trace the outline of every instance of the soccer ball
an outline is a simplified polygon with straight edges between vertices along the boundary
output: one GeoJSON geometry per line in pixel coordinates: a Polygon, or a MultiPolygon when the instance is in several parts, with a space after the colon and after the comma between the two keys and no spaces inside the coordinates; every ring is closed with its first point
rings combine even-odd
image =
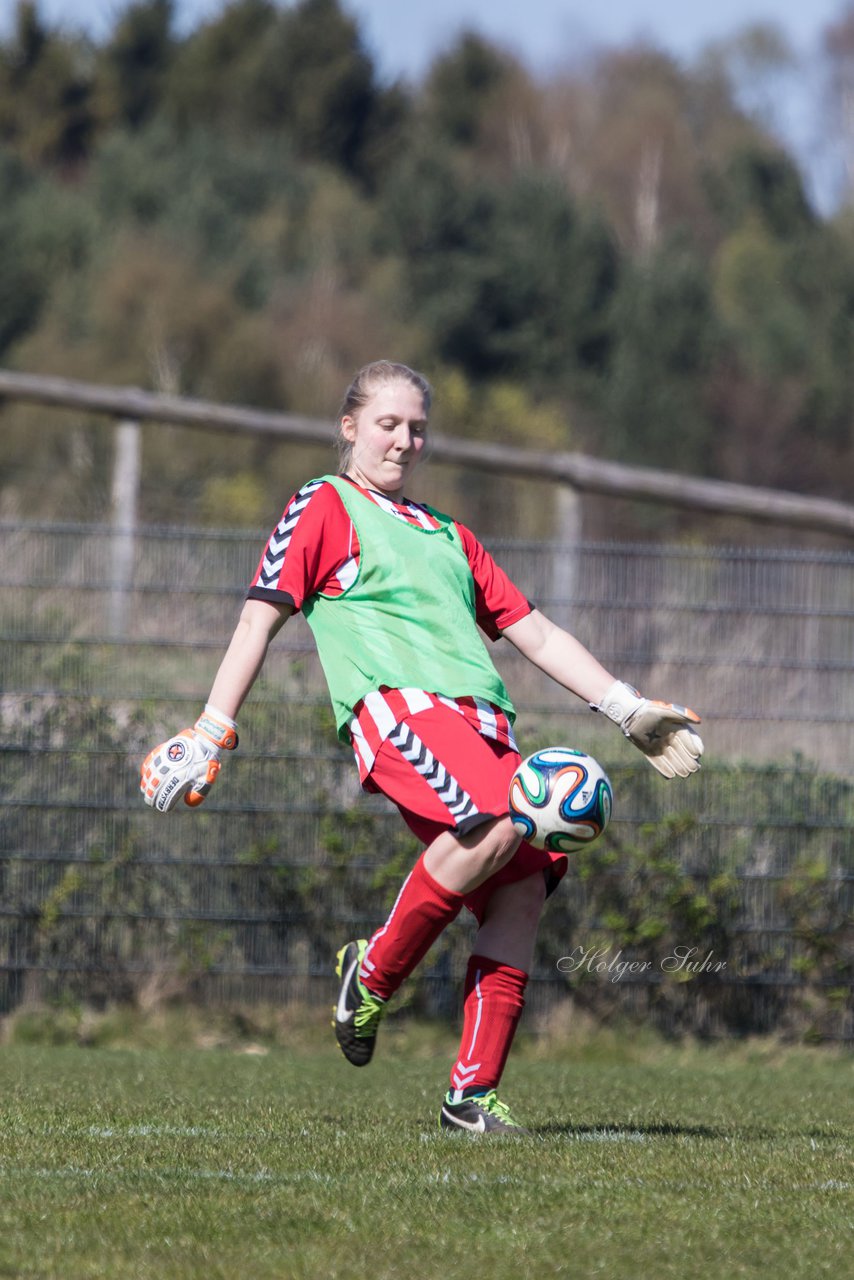
{"type": "Polygon", "coordinates": [[[566,747],[551,747],[536,752],[522,761],[511,779],[509,793],[510,817],[517,832],[534,847],[556,852],[571,852],[585,847],[600,836],[608,825],[612,809],[612,791],[609,779],[597,761],[582,751],[566,747]]]}

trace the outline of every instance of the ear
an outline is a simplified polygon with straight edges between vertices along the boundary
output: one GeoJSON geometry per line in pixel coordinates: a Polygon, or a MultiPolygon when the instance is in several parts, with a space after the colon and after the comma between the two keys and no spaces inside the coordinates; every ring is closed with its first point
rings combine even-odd
{"type": "Polygon", "coordinates": [[[345,413],[340,420],[339,427],[341,436],[346,440],[351,443],[355,441],[356,433],[356,419],[351,415],[345,413]]]}

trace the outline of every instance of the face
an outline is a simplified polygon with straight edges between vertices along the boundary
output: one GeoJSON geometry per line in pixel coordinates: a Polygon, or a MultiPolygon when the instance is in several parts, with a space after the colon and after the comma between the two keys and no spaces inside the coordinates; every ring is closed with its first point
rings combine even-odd
{"type": "Polygon", "coordinates": [[[399,381],[380,387],[371,399],[353,416],[345,415],[341,420],[341,433],[353,446],[348,475],[364,487],[375,489],[395,499],[401,496],[408,477],[420,458],[425,444],[427,422],[422,393],[410,383],[399,381]]]}

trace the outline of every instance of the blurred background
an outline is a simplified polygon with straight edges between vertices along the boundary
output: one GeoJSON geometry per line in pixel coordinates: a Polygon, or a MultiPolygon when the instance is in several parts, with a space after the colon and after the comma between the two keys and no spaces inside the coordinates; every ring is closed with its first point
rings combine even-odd
{"type": "MultiPolygon", "coordinates": [[[[605,458],[845,498],[851,475],[854,228],[849,200],[853,161],[854,8],[839,7],[799,55],[781,24],[742,25],[685,57],[647,39],[572,40],[573,6],[563,6],[551,56],[526,59],[509,44],[453,22],[446,37],[433,5],[414,6],[439,52],[430,60],[416,24],[401,72],[376,50],[399,5],[249,1],[192,9],[167,0],[79,9],[24,2],[7,6],[0,37],[0,356],[5,366],[331,417],[354,368],[384,352],[426,369],[437,386],[436,428],[470,436],[580,450],[605,458]]],[[[207,440],[204,466],[181,436],[144,452],[143,518],[270,526],[314,460],[244,442],[207,440]]],[[[108,509],[111,429],[6,404],[2,420],[0,516],[48,514],[91,518],[108,509]]],[[[682,533],[687,522],[669,511],[595,510],[587,526],[591,535],[682,533]]],[[[485,532],[502,531],[503,510],[460,484],[447,500],[485,532]]],[[[512,529],[522,535],[548,533],[549,513],[535,497],[513,503],[512,529]]],[[[481,27],[496,7],[480,6],[481,27]]]]}
{"type": "MultiPolygon", "coordinates": [[[[854,5],[722,5],[688,23],[689,6],[613,4],[594,15],[567,4],[508,6],[249,0],[188,4],[151,0],[122,5],[19,2],[0,10],[0,364],[7,369],[306,415],[330,422],[355,368],[382,355],[423,368],[437,389],[433,425],[442,435],[527,447],[849,502],[854,458],[854,5]]],[[[326,1000],[333,946],[375,923],[414,851],[395,816],[358,794],[348,754],[336,746],[313,651],[298,619],[287,631],[245,713],[244,749],[202,813],[164,823],[140,807],[135,768],[150,746],[196,716],[268,532],[296,487],[335,466],[331,449],[153,422],[139,436],[131,541],[117,510],[117,431],[112,419],[8,399],[0,403],[3,856],[0,862],[0,1012],[47,999],[139,1000],[144,991],[216,999],[326,1000]]],[[[708,728],[709,763],[697,785],[657,790],[625,745],[501,656],[519,704],[523,748],[566,739],[599,753],[614,779],[618,813],[608,838],[553,910],[540,947],[536,1008],[571,1000],[611,1017],[615,1007],[654,1016],[669,1031],[788,1030],[820,1039],[853,1038],[851,633],[854,581],[850,536],[584,493],[568,509],[556,485],[438,464],[424,468],[413,493],[472,524],[527,592],[630,681],[696,706],[708,728]],[[729,956],[727,979],[570,991],[554,964],[573,938],[600,938],[645,957],[682,943],[729,956]]],[[[460,924],[412,997],[425,1010],[448,1015],[466,935],[460,924]]]]}

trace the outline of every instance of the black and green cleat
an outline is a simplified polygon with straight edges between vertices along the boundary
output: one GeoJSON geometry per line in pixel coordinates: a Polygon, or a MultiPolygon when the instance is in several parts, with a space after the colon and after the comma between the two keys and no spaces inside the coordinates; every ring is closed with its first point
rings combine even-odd
{"type": "Polygon", "coordinates": [[[355,1066],[367,1065],[372,1058],[379,1024],[386,1010],[386,1002],[369,992],[359,979],[359,970],[368,945],[367,940],[361,939],[349,943],[337,953],[336,974],[341,980],[337,1005],[335,1009],[334,1024],[337,1041],[348,1061],[355,1066]]]}
{"type": "Polygon", "coordinates": [[[508,1106],[498,1099],[496,1091],[492,1089],[484,1093],[466,1097],[453,1102],[451,1094],[447,1094],[440,1112],[439,1123],[441,1129],[449,1132],[466,1133],[473,1135],[530,1136],[530,1132],[518,1124],[512,1117],[508,1106]]]}

